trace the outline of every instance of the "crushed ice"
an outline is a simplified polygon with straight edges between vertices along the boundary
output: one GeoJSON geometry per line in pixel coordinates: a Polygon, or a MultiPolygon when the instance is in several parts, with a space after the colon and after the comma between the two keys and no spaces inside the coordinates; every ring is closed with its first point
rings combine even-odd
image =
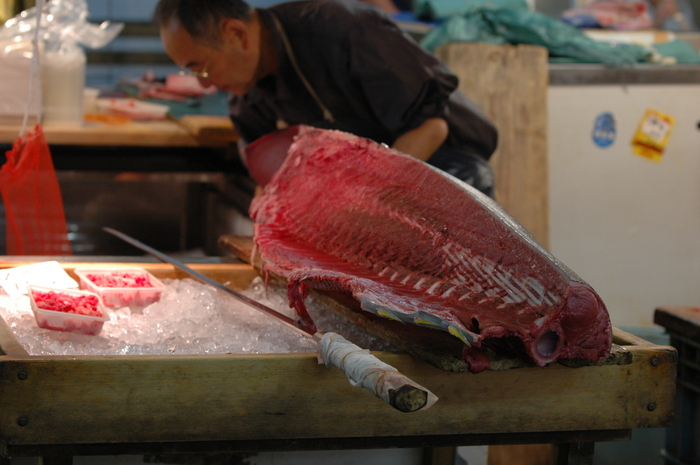
{"type": "MultiPolygon", "coordinates": [[[[30,355],[139,355],[315,352],[315,345],[294,330],[209,285],[188,278],[180,280],[163,280],[166,287],[159,302],[140,308],[106,309],[110,319],[97,337],[42,329],[37,326],[27,296],[13,297],[0,293],[0,315],[12,330],[18,340],[30,355]]],[[[389,344],[377,338],[316,302],[311,297],[305,302],[320,331],[335,331],[361,347],[372,350],[397,350],[389,344]]],[[[291,317],[294,311],[288,307],[285,285],[274,281],[266,288],[261,278],[256,278],[243,294],[291,317]]]]}

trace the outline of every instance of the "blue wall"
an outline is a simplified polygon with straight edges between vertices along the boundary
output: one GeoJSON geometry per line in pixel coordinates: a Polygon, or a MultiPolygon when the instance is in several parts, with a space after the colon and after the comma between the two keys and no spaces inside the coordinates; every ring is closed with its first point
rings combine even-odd
{"type": "MultiPolygon", "coordinates": [[[[117,22],[134,22],[147,23],[151,21],[152,13],[158,0],[87,0],[90,22],[99,23],[106,20],[117,22]]],[[[108,88],[114,88],[123,78],[137,78],[143,75],[148,71],[153,71],[159,78],[178,71],[177,67],[159,64],[91,64],[87,61],[86,82],[87,87],[108,88]]],[[[114,52],[127,52],[164,53],[163,47],[158,37],[125,37],[119,36],[111,43],[99,50],[114,52]]],[[[284,0],[249,0],[250,5],[257,7],[265,7],[280,3],[284,0]]]]}

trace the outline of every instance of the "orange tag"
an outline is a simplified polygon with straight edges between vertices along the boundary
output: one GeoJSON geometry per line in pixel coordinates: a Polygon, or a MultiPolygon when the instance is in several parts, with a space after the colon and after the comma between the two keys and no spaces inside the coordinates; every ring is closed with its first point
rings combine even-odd
{"type": "Polygon", "coordinates": [[[633,152],[657,162],[661,160],[665,148],[675,121],[673,117],[654,110],[648,109],[639,125],[632,141],[633,152]]]}
{"type": "Polygon", "coordinates": [[[94,122],[108,124],[124,124],[132,122],[131,118],[126,116],[110,114],[94,113],[87,113],[83,115],[86,122],[94,122]]]}

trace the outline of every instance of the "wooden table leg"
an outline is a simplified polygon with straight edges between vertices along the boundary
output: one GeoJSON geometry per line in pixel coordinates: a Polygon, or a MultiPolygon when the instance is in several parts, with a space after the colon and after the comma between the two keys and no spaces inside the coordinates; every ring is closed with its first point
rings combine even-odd
{"type": "Polygon", "coordinates": [[[72,465],[73,461],[73,457],[69,455],[65,456],[46,456],[40,457],[39,465],[72,465]]]}
{"type": "Polygon", "coordinates": [[[423,465],[454,465],[456,454],[456,447],[424,447],[423,465]]]}
{"type": "Polygon", "coordinates": [[[593,465],[594,447],[595,442],[575,442],[573,443],[563,443],[558,445],[558,465],[593,465]]]}

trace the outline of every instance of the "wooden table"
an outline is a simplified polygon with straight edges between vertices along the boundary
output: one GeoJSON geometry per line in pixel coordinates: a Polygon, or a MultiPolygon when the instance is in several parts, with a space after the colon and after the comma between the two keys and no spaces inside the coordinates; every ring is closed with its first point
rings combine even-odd
{"type": "MultiPolygon", "coordinates": [[[[222,116],[187,115],[178,120],[170,119],[160,121],[134,122],[118,124],[111,124],[86,122],[82,124],[56,123],[42,124],[49,145],[123,146],[194,147],[222,147],[236,141],[237,136],[229,117],[222,116]]],[[[20,129],[20,124],[0,125],[0,143],[11,143],[17,139],[20,129]]]]}
{"type": "MultiPolygon", "coordinates": [[[[319,365],[314,354],[113,356],[29,356],[1,318],[0,321],[0,457],[21,456],[55,457],[56,461],[70,462],[72,456],[163,453],[411,447],[434,448],[491,444],[559,444],[559,463],[591,464],[595,441],[629,440],[633,428],[664,427],[672,422],[675,389],[676,351],[671,347],[657,346],[615,328],[614,334],[615,350],[625,355],[616,363],[573,368],[557,363],[544,368],[526,367],[507,370],[488,370],[479,374],[447,372],[405,353],[378,352],[377,356],[436,394],[440,400],[426,412],[400,413],[364,390],[350,386],[343,372],[319,365]]],[[[195,269],[234,288],[244,288],[258,274],[253,267],[243,264],[192,264],[195,269]]],[[[186,277],[170,265],[135,263],[162,279],[186,277]]],[[[69,273],[85,263],[63,263],[69,273]]],[[[0,261],[0,268],[20,264],[0,261]]],[[[108,263],[104,266],[131,266],[125,263],[108,263]]]]}

